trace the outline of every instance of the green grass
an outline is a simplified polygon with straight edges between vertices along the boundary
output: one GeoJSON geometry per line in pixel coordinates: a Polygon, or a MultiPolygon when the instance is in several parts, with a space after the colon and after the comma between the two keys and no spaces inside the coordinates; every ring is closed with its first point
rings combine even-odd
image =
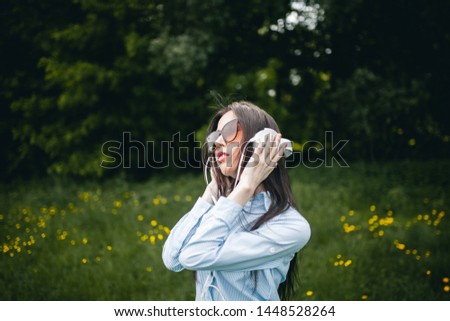
{"type": "MultiPolygon", "coordinates": [[[[161,259],[161,251],[168,231],[193,204],[205,187],[200,173],[197,175],[188,174],[175,178],[154,178],[144,183],[136,183],[117,178],[101,184],[94,182],[79,182],[63,179],[24,183],[1,186],[0,205],[0,300],[194,300],[194,283],[192,271],[176,273],[166,270],[161,259]]],[[[450,161],[402,162],[369,165],[364,163],[351,164],[349,168],[329,168],[309,169],[302,167],[290,170],[291,180],[299,210],[311,222],[312,238],[299,256],[301,283],[296,295],[296,300],[450,300],[450,292],[444,290],[450,276],[450,225],[448,216],[450,183],[450,161]]]]}

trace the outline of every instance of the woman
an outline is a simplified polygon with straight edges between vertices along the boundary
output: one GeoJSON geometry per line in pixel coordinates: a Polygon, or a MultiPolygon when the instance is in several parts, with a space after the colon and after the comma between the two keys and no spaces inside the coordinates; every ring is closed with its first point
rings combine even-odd
{"type": "Polygon", "coordinates": [[[163,260],[167,268],[176,272],[186,269],[196,271],[196,300],[273,300],[288,299],[292,293],[296,274],[296,253],[305,246],[310,237],[310,228],[308,223],[296,209],[290,186],[283,156],[284,146],[280,144],[281,134],[274,136],[267,135],[264,142],[259,142],[254,148],[246,144],[257,132],[265,128],[273,128],[279,134],[278,126],[273,118],[260,108],[248,102],[236,102],[219,110],[213,118],[209,127],[207,142],[213,143],[205,154],[205,166],[211,164],[211,181],[190,211],[182,217],[169,234],[163,249],[163,260]]]}

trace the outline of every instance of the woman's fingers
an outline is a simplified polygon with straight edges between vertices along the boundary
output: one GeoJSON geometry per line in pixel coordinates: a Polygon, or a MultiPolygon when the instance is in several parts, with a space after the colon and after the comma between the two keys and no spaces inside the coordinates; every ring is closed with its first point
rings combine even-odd
{"type": "Polygon", "coordinates": [[[269,134],[264,136],[263,140],[259,141],[258,142],[254,152],[254,160],[258,163],[264,162],[268,166],[273,168],[276,167],[277,163],[281,158],[283,154],[286,144],[280,145],[281,138],[281,134],[273,135],[269,134]]]}
{"type": "Polygon", "coordinates": [[[273,136],[273,140],[271,140],[270,158],[273,160],[273,158],[277,155],[281,139],[281,134],[278,134],[273,136]]]}
{"type": "Polygon", "coordinates": [[[264,135],[263,146],[263,150],[261,155],[260,162],[265,162],[263,163],[268,164],[270,161],[270,144],[271,144],[270,140],[270,136],[269,134],[265,136],[264,135]]]}
{"type": "Polygon", "coordinates": [[[281,134],[276,134],[278,135],[274,136],[274,140],[270,153],[270,159],[271,161],[270,166],[272,167],[276,167],[278,162],[281,158],[283,155],[284,150],[286,146],[286,142],[280,145],[281,139],[281,134]]]}
{"type": "Polygon", "coordinates": [[[242,173],[240,180],[246,180],[259,183],[263,182],[267,178],[277,165],[283,154],[286,144],[280,144],[281,140],[281,133],[276,135],[267,135],[262,139],[257,141],[254,152],[248,164],[242,173]]]}
{"type": "Polygon", "coordinates": [[[255,144],[254,153],[252,153],[258,155],[263,155],[265,154],[267,137],[269,135],[267,135],[260,139],[256,140],[254,144],[255,144]]]}
{"type": "Polygon", "coordinates": [[[283,143],[279,145],[278,144],[278,148],[275,155],[273,159],[274,162],[278,163],[279,160],[283,157],[285,148],[287,147],[287,143],[283,143]]]}

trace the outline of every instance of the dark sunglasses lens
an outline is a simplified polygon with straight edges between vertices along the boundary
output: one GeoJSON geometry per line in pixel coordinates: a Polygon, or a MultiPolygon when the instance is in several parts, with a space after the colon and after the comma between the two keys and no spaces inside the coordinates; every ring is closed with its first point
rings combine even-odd
{"type": "Polygon", "coordinates": [[[216,141],[220,134],[218,131],[213,131],[215,132],[212,132],[207,136],[206,141],[208,143],[214,143],[216,141]]]}
{"type": "Polygon", "coordinates": [[[206,139],[206,142],[208,146],[208,150],[209,152],[213,152],[215,147],[215,142],[219,136],[220,134],[219,132],[215,131],[209,134],[206,139]]]}
{"type": "Polygon", "coordinates": [[[235,138],[237,134],[237,123],[238,123],[237,119],[236,119],[229,122],[223,127],[222,131],[222,135],[224,139],[227,143],[235,139],[235,138]]]}

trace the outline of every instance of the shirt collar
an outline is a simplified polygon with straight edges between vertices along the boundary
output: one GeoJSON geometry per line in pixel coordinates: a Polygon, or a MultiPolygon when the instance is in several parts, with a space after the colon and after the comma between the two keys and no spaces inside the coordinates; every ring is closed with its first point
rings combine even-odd
{"type": "Polygon", "coordinates": [[[266,211],[269,209],[271,202],[270,194],[268,191],[265,191],[258,193],[254,198],[249,201],[251,202],[255,202],[259,203],[259,202],[263,203],[266,211]]]}

